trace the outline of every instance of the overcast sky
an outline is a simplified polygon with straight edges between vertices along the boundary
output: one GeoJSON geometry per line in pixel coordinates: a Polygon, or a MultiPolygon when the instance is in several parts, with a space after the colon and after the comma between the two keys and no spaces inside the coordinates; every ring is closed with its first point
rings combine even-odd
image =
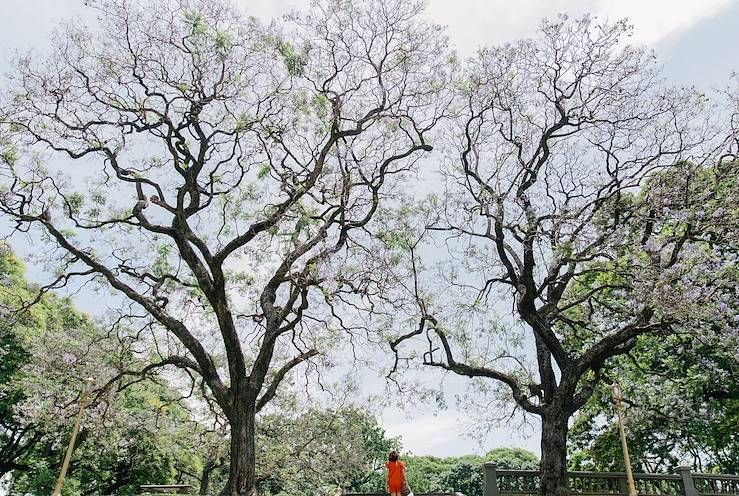
{"type": "MultiPolygon", "coordinates": [[[[429,0],[427,15],[433,21],[446,26],[452,43],[463,56],[472,55],[478,46],[494,44],[532,35],[542,17],[553,16],[560,12],[577,15],[587,12],[613,20],[627,17],[635,27],[634,42],[646,44],[654,49],[665,67],[665,75],[675,83],[695,85],[706,88],[725,86],[731,71],[739,71],[739,55],[736,49],[739,45],[739,0],[429,0]]],[[[381,421],[390,435],[403,435],[405,447],[415,453],[445,456],[487,451],[496,446],[520,446],[538,452],[538,434],[534,428],[524,432],[507,429],[495,430],[482,446],[460,434],[470,419],[463,412],[451,408],[434,415],[418,415],[411,422],[399,411],[385,412],[381,421]]],[[[0,64],[5,74],[8,61],[16,49],[25,50],[32,47],[42,49],[55,22],[62,18],[79,15],[84,9],[82,0],[0,0],[4,28],[0,32],[0,64]]],[[[236,0],[250,13],[266,20],[307,4],[307,0],[236,0]]],[[[459,389],[459,379],[450,379],[448,395],[459,389]]],[[[27,251],[27,246],[15,246],[20,252],[27,251]]]]}
{"type": "MultiPolygon", "coordinates": [[[[429,0],[427,16],[438,24],[446,25],[452,42],[462,55],[471,55],[479,45],[494,44],[532,35],[541,17],[554,16],[560,12],[577,15],[587,12],[609,19],[628,18],[636,27],[633,41],[653,47],[665,64],[666,74],[677,82],[702,85],[721,85],[731,71],[739,69],[735,49],[739,44],[739,0],[441,0],[429,0]]],[[[42,47],[49,32],[59,18],[79,15],[84,9],[82,0],[0,0],[5,21],[0,36],[0,61],[6,63],[14,48],[42,47]]],[[[264,19],[268,19],[305,6],[309,0],[235,0],[249,13],[264,19]]]]}

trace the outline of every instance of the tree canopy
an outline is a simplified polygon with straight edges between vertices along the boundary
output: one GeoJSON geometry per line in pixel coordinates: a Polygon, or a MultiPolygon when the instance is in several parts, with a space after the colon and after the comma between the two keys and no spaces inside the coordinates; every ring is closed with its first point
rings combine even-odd
{"type": "Polygon", "coordinates": [[[632,28],[626,20],[608,22],[589,15],[543,20],[532,38],[480,49],[473,58],[460,62],[441,27],[426,20],[422,0],[314,0],[304,9],[266,24],[225,0],[92,0],[85,3],[97,19],[60,23],[47,54],[18,56],[0,92],[0,215],[10,223],[0,249],[0,476],[11,471],[14,491],[49,492],[80,397],[80,377],[96,378],[66,489],[68,494],[134,493],[143,482],[189,482],[206,493],[242,496],[324,494],[337,488],[382,489],[384,456],[403,440],[389,438],[349,385],[327,386],[331,368],[382,367],[390,394],[413,394],[404,372],[437,370],[471,379],[465,401],[489,422],[534,416],[541,422],[541,461],[523,450],[495,450],[485,455],[445,459],[409,456],[409,479],[417,490],[463,490],[470,496],[481,493],[481,462],[494,459],[501,467],[540,468],[542,495],[565,496],[568,467],[620,468],[606,385],[623,382],[639,466],[667,470],[686,459],[705,470],[737,470],[737,308],[739,225],[739,84],[711,95],[667,82],[653,53],[628,43],[632,28]],[[31,285],[8,242],[30,242],[41,280],[31,285]],[[93,317],[76,310],[74,297],[101,301],[93,317]]]}
{"type": "Polygon", "coordinates": [[[24,159],[6,155],[1,210],[16,223],[16,232],[31,232],[49,246],[48,261],[59,275],[43,289],[58,288],[80,280],[112,289],[121,299],[121,322],[147,330],[134,334],[139,346],[156,349],[149,368],[174,367],[199,377],[231,426],[230,471],[226,494],[252,494],[256,489],[255,418],[274,398],[282,381],[300,364],[318,367],[318,355],[329,352],[338,332],[353,333],[355,328],[337,309],[350,303],[362,283],[362,275],[342,269],[381,205],[397,196],[397,183],[432,146],[426,140],[446,107],[448,68],[444,62],[446,40],[437,27],[420,20],[421,3],[395,0],[321,1],[283,26],[265,25],[218,0],[138,2],[105,0],[91,3],[99,14],[96,30],[74,23],[65,25],[53,42],[53,53],[44,60],[18,60],[10,91],[1,103],[10,136],[28,151],[24,159]],[[63,180],[45,163],[32,159],[32,153],[48,153],[75,161],[87,183],[63,180]]]}
{"type": "Polygon", "coordinates": [[[401,336],[389,338],[399,364],[404,344],[422,356],[422,364],[474,379],[474,404],[487,411],[509,411],[511,399],[522,413],[541,417],[541,492],[547,496],[568,494],[566,448],[570,417],[586,405],[602,379],[609,361],[634,349],[642,336],[675,334],[701,319],[733,319],[729,304],[736,281],[734,256],[724,248],[736,229],[736,218],[720,214],[736,205],[731,195],[720,195],[721,184],[698,180],[702,167],[728,168],[719,156],[727,127],[716,130],[707,123],[705,96],[692,89],[665,86],[652,54],[623,42],[631,29],[626,22],[604,23],[589,15],[574,20],[565,16],[541,23],[537,37],[482,50],[467,67],[457,113],[450,126],[449,154],[439,172],[445,180],[443,190],[419,204],[414,214],[402,216],[394,227],[405,234],[400,247],[384,240],[388,258],[403,256],[409,261],[401,291],[416,302],[416,315],[395,320],[401,336]],[[699,202],[718,202],[715,215],[700,209],[699,202]],[[699,196],[680,206],[684,188],[699,196]],[[446,249],[447,255],[428,255],[436,246],[446,249]]]}

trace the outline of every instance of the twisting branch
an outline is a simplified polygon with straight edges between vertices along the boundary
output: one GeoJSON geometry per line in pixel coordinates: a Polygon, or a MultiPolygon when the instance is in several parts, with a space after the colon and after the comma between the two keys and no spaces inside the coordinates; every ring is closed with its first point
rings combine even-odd
{"type": "Polygon", "coordinates": [[[293,368],[307,360],[319,354],[318,350],[309,350],[308,352],[302,353],[283,365],[275,374],[271,382],[257,402],[256,407],[257,412],[261,411],[274,397],[281,382],[284,378],[293,368]]]}

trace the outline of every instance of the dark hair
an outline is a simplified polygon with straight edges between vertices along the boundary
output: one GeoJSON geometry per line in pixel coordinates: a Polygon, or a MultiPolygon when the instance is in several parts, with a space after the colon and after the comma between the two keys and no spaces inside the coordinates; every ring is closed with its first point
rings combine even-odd
{"type": "Polygon", "coordinates": [[[389,461],[394,462],[398,460],[398,454],[396,450],[392,450],[389,454],[389,461]]]}

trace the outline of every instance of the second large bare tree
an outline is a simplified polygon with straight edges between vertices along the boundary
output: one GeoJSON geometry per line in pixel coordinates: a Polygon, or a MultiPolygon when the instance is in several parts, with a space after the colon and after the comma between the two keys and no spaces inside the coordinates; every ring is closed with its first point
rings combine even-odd
{"type": "Polygon", "coordinates": [[[628,352],[643,333],[665,332],[686,308],[709,307],[711,292],[693,279],[697,253],[702,253],[705,233],[691,220],[673,220],[661,206],[666,200],[657,189],[659,175],[691,174],[685,160],[701,161],[705,132],[701,119],[702,97],[690,91],[663,87],[656,62],[647,51],[626,45],[627,23],[604,24],[590,17],[574,20],[563,17],[554,22],[544,22],[536,38],[481,51],[470,64],[461,87],[458,123],[450,132],[451,157],[443,170],[446,188],[423,208],[424,223],[409,224],[403,241],[413,260],[408,287],[421,312],[421,325],[390,342],[399,358],[402,342],[423,337],[426,345],[422,363],[475,379],[481,390],[512,400],[520,409],[541,418],[541,494],[548,496],[568,495],[566,448],[569,419],[585,404],[602,378],[601,369],[608,358],[628,352]],[[432,239],[451,255],[439,274],[423,270],[422,258],[440,254],[423,246],[432,239]]]}

